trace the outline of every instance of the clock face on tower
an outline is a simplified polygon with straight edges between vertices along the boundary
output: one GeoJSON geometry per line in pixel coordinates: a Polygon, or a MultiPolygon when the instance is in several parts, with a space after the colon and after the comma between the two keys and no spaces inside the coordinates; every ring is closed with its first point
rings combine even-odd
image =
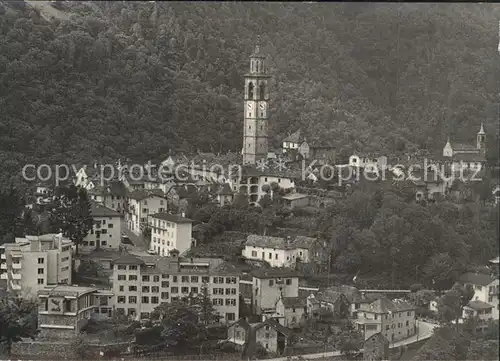
{"type": "Polygon", "coordinates": [[[265,103],[261,103],[259,104],[260,110],[264,111],[266,107],[266,104],[265,103]]]}
{"type": "Polygon", "coordinates": [[[247,107],[250,112],[253,108],[253,104],[249,102],[248,104],[247,102],[247,107]]]}

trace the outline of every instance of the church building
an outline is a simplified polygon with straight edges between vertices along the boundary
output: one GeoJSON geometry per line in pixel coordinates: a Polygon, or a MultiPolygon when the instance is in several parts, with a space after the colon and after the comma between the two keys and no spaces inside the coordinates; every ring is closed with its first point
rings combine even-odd
{"type": "Polygon", "coordinates": [[[462,169],[462,167],[469,170],[480,169],[486,160],[485,156],[486,152],[486,134],[482,123],[481,127],[476,137],[476,145],[464,144],[460,144],[452,142],[448,139],[443,149],[443,158],[452,164],[454,169],[462,169]]]}

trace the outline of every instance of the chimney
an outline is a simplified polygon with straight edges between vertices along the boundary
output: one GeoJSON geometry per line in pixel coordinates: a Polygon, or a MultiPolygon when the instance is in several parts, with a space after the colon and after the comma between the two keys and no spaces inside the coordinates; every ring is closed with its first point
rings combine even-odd
{"type": "Polygon", "coordinates": [[[185,213],[183,210],[181,213],[181,217],[185,218],[185,213]]]}

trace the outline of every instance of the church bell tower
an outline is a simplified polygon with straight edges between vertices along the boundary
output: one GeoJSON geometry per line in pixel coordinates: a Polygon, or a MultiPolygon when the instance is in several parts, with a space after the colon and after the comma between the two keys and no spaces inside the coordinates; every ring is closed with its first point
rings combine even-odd
{"type": "Polygon", "coordinates": [[[269,83],[270,75],[267,75],[267,71],[265,61],[265,57],[260,51],[260,49],[258,41],[254,52],[250,57],[250,71],[244,77],[245,90],[244,93],[244,119],[243,142],[243,147],[242,151],[244,164],[254,165],[259,159],[267,157],[268,149],[268,129],[269,107],[269,83]]]}
{"type": "Polygon", "coordinates": [[[481,123],[481,127],[479,132],[477,134],[476,146],[480,153],[484,155],[486,151],[486,134],[484,130],[483,123],[481,123]]]}

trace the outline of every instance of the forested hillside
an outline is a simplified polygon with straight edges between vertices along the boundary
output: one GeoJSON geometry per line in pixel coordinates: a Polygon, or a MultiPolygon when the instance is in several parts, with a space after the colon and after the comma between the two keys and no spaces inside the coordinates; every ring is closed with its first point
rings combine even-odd
{"type": "Polygon", "coordinates": [[[500,10],[497,4],[463,4],[237,3],[115,2],[95,2],[92,6],[79,2],[65,2],[65,12],[71,16],[71,21],[46,23],[34,10],[19,3],[0,2],[0,158],[4,179],[28,162],[53,163],[115,159],[119,157],[146,160],[171,151],[240,151],[242,135],[242,77],[248,67],[248,58],[259,34],[273,76],[271,119],[271,138],[276,146],[284,135],[300,126],[334,143],[342,155],[355,151],[398,153],[440,149],[448,133],[457,140],[473,142],[480,123],[484,120],[487,133],[495,133],[497,92],[500,88],[500,63],[497,51],[497,29],[500,10]]]}

